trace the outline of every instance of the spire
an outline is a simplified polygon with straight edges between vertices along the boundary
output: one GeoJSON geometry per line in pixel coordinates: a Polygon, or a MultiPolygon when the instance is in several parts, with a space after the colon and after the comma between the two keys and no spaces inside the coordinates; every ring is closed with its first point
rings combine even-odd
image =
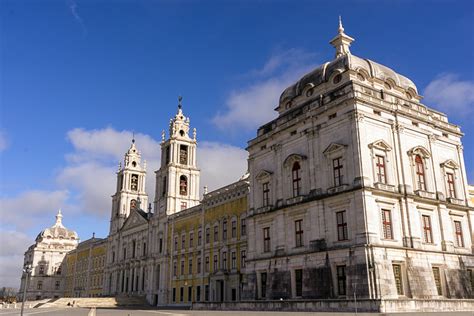
{"type": "Polygon", "coordinates": [[[189,130],[189,118],[188,118],[183,114],[182,107],[182,101],[183,97],[179,95],[178,100],[178,109],[177,113],[174,118],[173,117],[170,121],[170,129],[169,133],[170,137],[184,137],[189,138],[188,134],[189,130]]]}
{"type": "Polygon", "coordinates": [[[182,100],[182,96],[178,96],[178,109],[181,109],[182,107],[182,102],[181,104],[182,100]]]}
{"type": "Polygon", "coordinates": [[[62,216],[63,218],[61,211],[61,209],[59,209],[57,214],[56,217],[56,222],[54,226],[63,226],[62,223],[62,216]]]}
{"type": "Polygon", "coordinates": [[[341,16],[339,16],[339,20],[338,35],[331,40],[330,43],[332,45],[336,48],[336,52],[335,57],[337,58],[344,55],[349,55],[351,54],[349,48],[354,39],[344,33],[344,28],[342,22],[341,16]]]}

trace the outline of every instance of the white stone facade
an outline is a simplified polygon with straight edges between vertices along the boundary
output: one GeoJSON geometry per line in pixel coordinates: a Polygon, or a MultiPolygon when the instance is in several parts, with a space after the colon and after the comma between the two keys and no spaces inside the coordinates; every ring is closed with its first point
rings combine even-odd
{"type": "MultiPolygon", "coordinates": [[[[77,233],[64,227],[62,223],[62,215],[60,209],[57,215],[55,224],[39,233],[36,239],[35,244],[31,245],[25,253],[24,263],[24,267],[31,266],[31,272],[28,276],[26,295],[27,300],[62,297],[64,292],[64,285],[65,265],[63,261],[67,253],[77,247],[79,241],[77,233]]],[[[19,294],[22,298],[25,284],[25,274],[22,275],[19,294]]]]}

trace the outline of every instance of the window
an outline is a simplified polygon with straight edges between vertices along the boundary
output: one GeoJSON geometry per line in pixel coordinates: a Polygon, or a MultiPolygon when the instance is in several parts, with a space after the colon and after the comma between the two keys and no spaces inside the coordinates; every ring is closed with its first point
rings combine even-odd
{"type": "Polygon", "coordinates": [[[216,242],[218,241],[218,226],[216,226],[218,225],[214,226],[214,234],[213,241],[216,242]]]}
{"type": "Polygon", "coordinates": [[[454,221],[455,230],[456,244],[457,247],[464,247],[463,235],[461,221],[454,221]]]}
{"type": "Polygon", "coordinates": [[[269,252],[270,250],[270,228],[268,227],[264,228],[263,229],[264,244],[263,251],[265,252],[269,252]]]}
{"type": "Polygon", "coordinates": [[[188,302],[191,302],[192,300],[192,286],[189,286],[188,289],[188,302]]]}
{"type": "Polygon", "coordinates": [[[292,175],[293,193],[293,197],[296,197],[300,195],[301,183],[301,171],[300,173],[301,168],[299,162],[294,162],[292,169],[292,175]]]}
{"type": "Polygon", "coordinates": [[[133,191],[137,191],[138,189],[138,175],[136,174],[132,174],[131,179],[131,190],[133,191]]]}
{"type": "Polygon", "coordinates": [[[382,220],[383,234],[383,238],[386,239],[393,239],[392,225],[391,212],[390,210],[382,209],[382,220]]]}
{"type": "Polygon", "coordinates": [[[205,285],[205,301],[209,301],[209,285],[205,285]]]}
{"type": "Polygon", "coordinates": [[[236,269],[237,268],[236,263],[236,253],[237,252],[233,251],[231,253],[231,267],[232,269],[236,269]]]}
{"type": "Polygon", "coordinates": [[[237,292],[235,288],[232,288],[231,291],[231,299],[232,301],[236,301],[237,299],[237,292]]]}
{"type": "Polygon", "coordinates": [[[196,300],[197,302],[201,301],[201,287],[199,286],[197,286],[196,291],[196,300]]]}
{"type": "Polygon", "coordinates": [[[132,258],[135,258],[136,252],[136,242],[134,239],[132,242],[132,258]]]}
{"type": "Polygon", "coordinates": [[[167,179],[165,175],[163,178],[162,196],[165,196],[167,191],[167,179]]]}
{"type": "Polygon", "coordinates": [[[185,242],[186,236],[184,235],[182,235],[181,240],[181,250],[184,250],[185,248],[185,242]]]}
{"type": "Polygon", "coordinates": [[[192,232],[190,232],[189,237],[189,248],[192,248],[194,243],[194,233],[192,232]]]}
{"type": "Polygon", "coordinates": [[[210,260],[209,256],[206,256],[205,259],[205,272],[209,272],[210,268],[210,260]]]}
{"type": "Polygon", "coordinates": [[[37,290],[42,290],[43,282],[42,281],[38,281],[37,286],[37,290]]]}
{"type": "Polygon", "coordinates": [[[184,268],[185,264],[184,260],[181,260],[180,269],[180,275],[184,275],[185,273],[185,272],[184,268]]]}
{"type": "Polygon", "coordinates": [[[241,220],[241,236],[245,236],[246,234],[246,220],[247,219],[243,218],[241,220]]]}
{"type": "Polygon", "coordinates": [[[179,237],[175,236],[174,241],[174,250],[177,251],[178,249],[178,238],[179,237]]]}
{"type": "Polygon", "coordinates": [[[198,232],[198,246],[201,246],[202,242],[202,232],[200,229],[198,232]]]}
{"type": "Polygon", "coordinates": [[[188,264],[188,274],[193,274],[193,260],[194,259],[190,258],[188,264]]]}
{"type": "Polygon", "coordinates": [[[222,239],[225,240],[227,239],[227,220],[223,220],[222,227],[222,239]]]}
{"type": "Polygon", "coordinates": [[[130,202],[130,210],[136,209],[137,205],[137,201],[134,199],[133,198],[130,202]]]}
{"type": "Polygon", "coordinates": [[[186,165],[188,162],[188,146],[186,145],[180,145],[180,164],[186,165]]]}
{"type": "Polygon", "coordinates": [[[447,175],[448,195],[448,197],[453,198],[457,197],[456,196],[455,187],[454,178],[454,174],[452,173],[448,173],[445,175],[447,175]]]}
{"type": "Polygon", "coordinates": [[[56,281],[55,282],[55,290],[59,290],[60,288],[60,281],[58,280],[56,281]]]}
{"type": "Polygon", "coordinates": [[[467,270],[468,274],[469,281],[471,285],[471,289],[474,289],[474,271],[473,269],[469,269],[467,270]]]}
{"type": "Polygon", "coordinates": [[[436,287],[438,296],[439,295],[443,295],[442,291],[442,287],[441,280],[440,271],[439,267],[432,267],[433,274],[436,287]]]}
{"type": "Polygon", "coordinates": [[[266,182],[262,184],[263,200],[263,207],[269,206],[269,184],[270,183],[266,182]]]}
{"type": "Polygon", "coordinates": [[[424,242],[429,243],[433,243],[432,236],[432,230],[430,216],[427,215],[423,215],[422,217],[423,229],[424,238],[424,242]]]}
{"type": "Polygon", "coordinates": [[[426,191],[425,176],[424,169],[424,165],[423,160],[420,155],[416,155],[415,158],[416,175],[417,187],[419,190],[426,191]]]}
{"type": "Polygon", "coordinates": [[[167,165],[170,161],[170,146],[167,146],[165,152],[165,162],[167,165]]]}
{"type": "Polygon", "coordinates": [[[173,288],[172,291],[172,301],[175,302],[176,302],[176,288],[173,288]]]}
{"type": "Polygon", "coordinates": [[[385,157],[380,155],[377,155],[376,158],[376,168],[377,178],[377,182],[382,183],[387,183],[386,178],[385,161],[385,157]]]}
{"type": "Polygon", "coordinates": [[[123,259],[125,260],[127,256],[125,255],[127,255],[127,251],[126,250],[128,249],[124,248],[123,249],[123,259]]]}
{"type": "Polygon", "coordinates": [[[183,302],[184,300],[184,287],[180,287],[180,302],[183,302]]]}
{"type": "Polygon", "coordinates": [[[246,252],[247,251],[243,250],[241,252],[241,268],[245,268],[246,266],[246,252]]]}
{"type": "Polygon", "coordinates": [[[173,276],[175,276],[176,278],[177,274],[177,263],[175,260],[173,263],[173,276]]]}
{"type": "Polygon", "coordinates": [[[198,257],[197,260],[197,273],[200,274],[201,272],[201,257],[198,257]]]}
{"type": "Polygon", "coordinates": [[[341,241],[349,239],[348,238],[347,226],[346,217],[346,211],[341,211],[336,213],[337,225],[337,229],[338,241],[341,241]]]}
{"type": "Polygon", "coordinates": [[[223,252],[222,255],[222,268],[223,270],[227,270],[227,252],[223,252]]]}
{"type": "Polygon", "coordinates": [[[234,219],[231,224],[231,232],[232,238],[236,238],[237,224],[237,223],[234,219]]]}
{"type": "Polygon", "coordinates": [[[41,265],[39,267],[39,275],[44,275],[44,271],[45,273],[44,268],[44,267],[45,266],[41,265]]]}
{"type": "Polygon", "coordinates": [[[335,267],[337,268],[337,278],[338,294],[341,295],[346,295],[346,266],[344,265],[343,265],[335,267]]]}
{"type": "Polygon", "coordinates": [[[216,255],[214,255],[213,266],[213,272],[217,271],[218,267],[218,256],[216,255]]]}
{"type": "Polygon", "coordinates": [[[403,295],[404,291],[403,290],[402,273],[401,269],[401,265],[396,264],[392,265],[392,266],[394,274],[394,278],[397,292],[398,295],[403,295]]]}
{"type": "Polygon", "coordinates": [[[267,278],[267,273],[265,272],[263,273],[261,273],[261,297],[264,298],[266,297],[267,278]]]}
{"type": "Polygon", "coordinates": [[[302,220],[296,220],[295,223],[295,235],[296,247],[300,247],[303,246],[303,235],[302,220]]]}
{"type": "Polygon", "coordinates": [[[180,195],[187,195],[187,190],[188,186],[187,177],[185,175],[181,175],[180,178],[180,195]]]}
{"type": "Polygon", "coordinates": [[[303,280],[303,273],[302,269],[298,269],[296,270],[295,271],[295,279],[296,291],[296,295],[297,297],[301,297],[302,296],[303,280]]]}
{"type": "Polygon", "coordinates": [[[159,253],[162,253],[163,247],[163,239],[161,238],[159,238],[159,253]]]}
{"type": "Polygon", "coordinates": [[[210,227],[206,228],[206,244],[210,243],[210,228],[208,228],[210,227]]]}
{"type": "Polygon", "coordinates": [[[342,185],[343,181],[342,169],[343,169],[342,161],[342,157],[338,157],[338,158],[333,159],[333,172],[334,186],[336,187],[342,185]]]}

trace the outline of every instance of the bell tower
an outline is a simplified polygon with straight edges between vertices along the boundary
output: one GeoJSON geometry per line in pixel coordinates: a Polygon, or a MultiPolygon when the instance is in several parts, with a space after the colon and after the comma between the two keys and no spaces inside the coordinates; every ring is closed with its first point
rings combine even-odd
{"type": "Polygon", "coordinates": [[[169,132],[169,138],[165,140],[165,131],[162,132],[161,151],[161,165],[156,174],[155,210],[162,214],[170,215],[180,211],[194,206],[199,203],[199,187],[200,171],[197,167],[196,162],[196,129],[193,129],[192,138],[189,134],[190,130],[190,121],[188,117],[184,116],[181,102],[183,97],[179,97],[179,101],[177,113],[170,121],[169,132]]]}
{"type": "Polygon", "coordinates": [[[123,165],[120,162],[117,173],[117,183],[116,192],[112,197],[112,210],[111,217],[110,234],[115,233],[121,228],[124,222],[129,215],[131,210],[135,208],[140,208],[140,204],[146,206],[148,202],[148,197],[145,190],[146,170],[146,160],[141,165],[141,154],[136,147],[134,138],[132,142],[131,146],[125,155],[123,165]]]}

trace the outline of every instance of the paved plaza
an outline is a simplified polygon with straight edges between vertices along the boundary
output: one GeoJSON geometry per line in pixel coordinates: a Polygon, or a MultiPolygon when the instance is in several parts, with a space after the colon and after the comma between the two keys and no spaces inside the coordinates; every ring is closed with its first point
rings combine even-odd
{"type": "MultiPolygon", "coordinates": [[[[336,312],[332,313],[292,312],[256,311],[199,311],[177,310],[156,310],[124,309],[120,308],[114,309],[99,309],[95,310],[88,308],[45,308],[43,309],[29,309],[25,310],[24,315],[53,316],[67,315],[68,316],[150,316],[154,315],[159,316],[206,316],[221,315],[238,316],[242,315],[249,316],[288,316],[292,315],[305,316],[333,316],[337,315],[346,316],[350,316],[354,315],[361,316],[413,316],[417,315],[438,316],[474,316],[474,312],[434,312],[428,313],[426,312],[414,313],[340,313],[336,312]]],[[[20,315],[20,309],[4,309],[0,311],[0,315],[4,315],[15,316],[20,315]]]]}

